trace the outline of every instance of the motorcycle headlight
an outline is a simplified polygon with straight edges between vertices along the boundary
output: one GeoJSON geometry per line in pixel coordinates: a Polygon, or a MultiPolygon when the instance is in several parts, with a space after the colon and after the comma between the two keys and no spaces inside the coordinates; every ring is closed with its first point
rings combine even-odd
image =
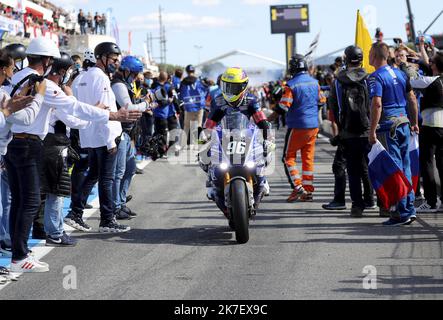
{"type": "Polygon", "coordinates": [[[229,165],[226,163],[221,163],[220,165],[220,169],[224,171],[228,169],[229,165]]]}
{"type": "Polygon", "coordinates": [[[246,167],[250,169],[253,169],[255,166],[255,162],[251,161],[249,161],[246,163],[246,167]]]}

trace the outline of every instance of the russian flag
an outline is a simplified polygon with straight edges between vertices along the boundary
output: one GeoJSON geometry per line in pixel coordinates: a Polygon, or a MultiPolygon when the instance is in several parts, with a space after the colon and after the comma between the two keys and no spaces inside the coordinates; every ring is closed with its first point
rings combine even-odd
{"type": "Polygon", "coordinates": [[[413,189],[415,192],[417,189],[418,183],[420,176],[419,152],[419,142],[418,135],[416,134],[412,134],[414,135],[411,135],[409,147],[410,161],[412,179],[413,189]]]}
{"type": "Polygon", "coordinates": [[[376,192],[381,204],[384,209],[389,209],[394,206],[396,206],[400,200],[408,195],[412,190],[412,186],[402,171],[397,165],[378,140],[377,143],[373,145],[372,149],[368,156],[369,158],[369,164],[368,166],[370,179],[374,189],[376,192]]]}

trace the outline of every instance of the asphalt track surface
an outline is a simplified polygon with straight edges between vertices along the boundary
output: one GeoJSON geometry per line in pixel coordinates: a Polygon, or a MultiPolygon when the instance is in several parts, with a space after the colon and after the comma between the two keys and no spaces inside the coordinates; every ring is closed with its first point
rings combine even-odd
{"type": "MultiPolygon", "coordinates": [[[[54,248],[42,260],[50,264],[50,272],[42,274],[26,274],[0,291],[0,300],[13,299],[201,299],[255,300],[318,299],[443,299],[443,213],[419,215],[418,221],[408,227],[383,227],[377,210],[366,212],[363,219],[350,218],[349,211],[337,212],[325,212],[320,206],[332,200],[333,182],[331,167],[334,150],[324,139],[319,139],[317,145],[314,203],[301,203],[289,204],[285,202],[290,191],[280,159],[283,140],[279,138],[276,167],[270,178],[271,196],[265,198],[255,220],[250,222],[250,239],[247,244],[238,245],[222,214],[205,196],[205,175],[196,164],[194,155],[189,156],[189,163],[173,164],[164,159],[148,164],[143,175],[137,175],[130,190],[134,198],[128,205],[140,215],[127,223],[133,228],[131,232],[123,234],[72,233],[79,242],[75,248],[54,248]],[[67,280],[71,285],[71,289],[65,287],[67,280]],[[76,276],[68,281],[66,276],[76,276]]],[[[96,212],[87,222],[98,229],[98,214],[96,212]]]]}

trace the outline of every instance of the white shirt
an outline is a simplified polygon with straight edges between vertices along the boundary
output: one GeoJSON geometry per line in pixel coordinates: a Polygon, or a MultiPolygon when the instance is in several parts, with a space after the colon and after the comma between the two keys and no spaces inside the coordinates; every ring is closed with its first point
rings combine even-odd
{"type": "MultiPolygon", "coordinates": [[[[52,108],[55,109],[62,108],[64,112],[78,118],[89,121],[96,121],[102,123],[107,123],[109,119],[109,111],[97,108],[78,101],[75,97],[66,95],[58,85],[52,81],[47,79],[46,82],[46,90],[43,104],[34,122],[30,125],[14,124],[10,130],[14,133],[23,133],[37,135],[43,140],[47,134],[49,129],[50,112],[52,108]]],[[[17,83],[26,76],[33,73],[37,73],[36,71],[30,68],[26,68],[14,75],[12,79],[12,84],[17,83]]],[[[12,90],[12,86],[10,86],[10,93],[12,90]]]]}
{"type": "MultiPolygon", "coordinates": [[[[439,108],[428,108],[420,112],[423,120],[422,125],[424,126],[436,128],[443,128],[443,109],[439,108]]],[[[417,89],[425,89],[430,86],[433,82],[439,78],[439,76],[431,77],[427,77],[423,76],[416,79],[410,79],[412,88],[417,89]]]]}
{"type": "Polygon", "coordinates": [[[49,133],[54,133],[54,127],[56,122],[58,121],[62,121],[66,126],[66,134],[69,138],[70,134],[70,129],[84,129],[91,125],[92,122],[88,121],[82,120],[66,113],[61,109],[53,109],[51,112],[49,126],[49,133]]]}
{"type": "MultiPolygon", "coordinates": [[[[33,123],[40,109],[43,102],[44,97],[38,94],[34,98],[33,102],[26,108],[19,111],[13,114],[5,119],[4,114],[0,112],[0,155],[5,155],[7,152],[7,146],[12,139],[11,127],[14,123],[16,124],[29,125],[33,123]]],[[[0,88],[0,100],[1,102],[6,95],[6,103],[10,98],[9,94],[2,88],[0,88]]]]}
{"type": "MultiPolygon", "coordinates": [[[[110,111],[117,113],[116,98],[111,88],[111,83],[107,75],[100,69],[96,67],[91,68],[85,73],[81,75],[81,79],[76,88],[77,97],[80,101],[94,105],[98,103],[102,103],[110,108],[110,111]]],[[[79,130],[80,136],[80,143],[82,148],[98,148],[106,146],[108,150],[116,147],[115,139],[122,134],[122,128],[120,122],[110,121],[105,124],[94,123],[86,129],[79,130]]]]}
{"type": "Polygon", "coordinates": [[[78,76],[76,77],[72,83],[71,88],[73,92],[73,95],[77,98],[78,96],[78,91],[77,93],[78,84],[80,83],[82,76],[88,71],[84,70],[81,70],[78,76]]]}

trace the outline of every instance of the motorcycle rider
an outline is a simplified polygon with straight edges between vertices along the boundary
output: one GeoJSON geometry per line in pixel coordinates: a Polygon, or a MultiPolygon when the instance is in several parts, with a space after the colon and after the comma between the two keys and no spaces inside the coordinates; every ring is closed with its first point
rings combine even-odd
{"type": "MultiPolygon", "coordinates": [[[[263,130],[263,137],[265,141],[265,150],[268,146],[268,131],[272,128],[265,115],[261,110],[260,105],[255,96],[248,92],[248,87],[249,79],[245,71],[238,67],[233,67],[226,70],[222,75],[220,83],[221,87],[221,93],[215,97],[212,109],[204,125],[206,135],[208,130],[214,129],[230,109],[238,110],[249,118],[252,117],[259,129],[263,130]]],[[[216,175],[214,172],[215,167],[208,163],[201,161],[202,168],[208,173],[210,182],[208,189],[208,197],[216,202],[219,208],[227,215],[227,209],[224,203],[224,197],[216,195],[220,193],[220,187],[217,182],[216,175]]],[[[264,193],[268,193],[268,185],[265,177],[262,173],[257,175],[258,185],[259,187],[254,190],[255,208],[256,209],[264,193]]]]}

